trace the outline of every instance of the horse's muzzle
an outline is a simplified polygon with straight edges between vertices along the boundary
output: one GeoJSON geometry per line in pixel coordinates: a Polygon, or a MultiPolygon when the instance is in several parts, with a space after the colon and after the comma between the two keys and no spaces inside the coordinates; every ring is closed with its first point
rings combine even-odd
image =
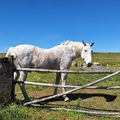
{"type": "Polygon", "coordinates": [[[87,64],[87,67],[89,67],[93,65],[94,64],[90,62],[90,63],[87,64]]]}

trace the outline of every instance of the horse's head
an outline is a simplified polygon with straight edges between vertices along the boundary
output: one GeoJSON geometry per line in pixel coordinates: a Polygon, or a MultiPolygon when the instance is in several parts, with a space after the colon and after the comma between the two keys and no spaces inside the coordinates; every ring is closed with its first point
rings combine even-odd
{"type": "Polygon", "coordinates": [[[82,44],[83,42],[83,48],[81,54],[82,59],[83,58],[87,65],[87,67],[90,67],[92,64],[92,54],[91,56],[92,51],[91,46],[93,46],[94,42],[90,44],[88,44],[83,41],[82,44]]]}

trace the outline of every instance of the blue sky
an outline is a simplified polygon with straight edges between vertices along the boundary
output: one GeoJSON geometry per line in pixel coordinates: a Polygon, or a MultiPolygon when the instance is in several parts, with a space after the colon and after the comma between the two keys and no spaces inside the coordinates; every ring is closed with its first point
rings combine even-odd
{"type": "Polygon", "coordinates": [[[46,48],[50,48],[57,45],[62,44],[60,43],[69,39],[73,41],[80,41],[85,40],[85,42],[90,43],[95,42],[94,46],[92,47],[94,52],[120,52],[120,0],[0,0],[0,52],[6,52],[10,46],[15,46],[21,44],[30,44],[35,45],[39,47],[46,48]]]}

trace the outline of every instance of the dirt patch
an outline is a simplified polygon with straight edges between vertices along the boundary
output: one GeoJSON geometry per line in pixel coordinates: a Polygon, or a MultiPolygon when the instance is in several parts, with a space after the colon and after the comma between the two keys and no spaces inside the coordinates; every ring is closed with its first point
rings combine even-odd
{"type": "MultiPolygon", "coordinates": [[[[84,89],[86,90],[79,90],[73,93],[69,94],[68,95],[69,99],[70,97],[70,101],[78,101],[76,100],[80,99],[87,103],[87,102],[91,104],[94,103],[98,104],[98,103],[102,104],[100,103],[112,102],[116,100],[117,98],[117,96],[115,95],[113,95],[112,91],[107,91],[109,92],[104,93],[104,91],[96,90],[90,90],[84,89]]],[[[35,91],[35,90],[33,91],[29,90],[28,92],[29,96],[35,98],[35,99],[39,99],[45,97],[47,97],[53,95],[53,93],[54,89],[51,87],[47,87],[43,89],[40,91],[35,91]]],[[[53,102],[57,101],[55,102],[60,101],[64,101],[63,97],[62,96],[55,99],[47,101],[49,102],[53,102]]],[[[62,89],[60,88],[58,88],[58,93],[61,93],[62,91],[62,89]]]]}

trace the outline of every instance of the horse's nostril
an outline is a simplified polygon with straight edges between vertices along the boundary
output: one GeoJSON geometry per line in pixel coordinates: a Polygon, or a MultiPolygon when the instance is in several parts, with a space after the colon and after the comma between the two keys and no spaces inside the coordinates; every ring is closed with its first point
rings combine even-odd
{"type": "Polygon", "coordinates": [[[93,63],[88,63],[87,67],[89,67],[93,65],[93,63]]]}

